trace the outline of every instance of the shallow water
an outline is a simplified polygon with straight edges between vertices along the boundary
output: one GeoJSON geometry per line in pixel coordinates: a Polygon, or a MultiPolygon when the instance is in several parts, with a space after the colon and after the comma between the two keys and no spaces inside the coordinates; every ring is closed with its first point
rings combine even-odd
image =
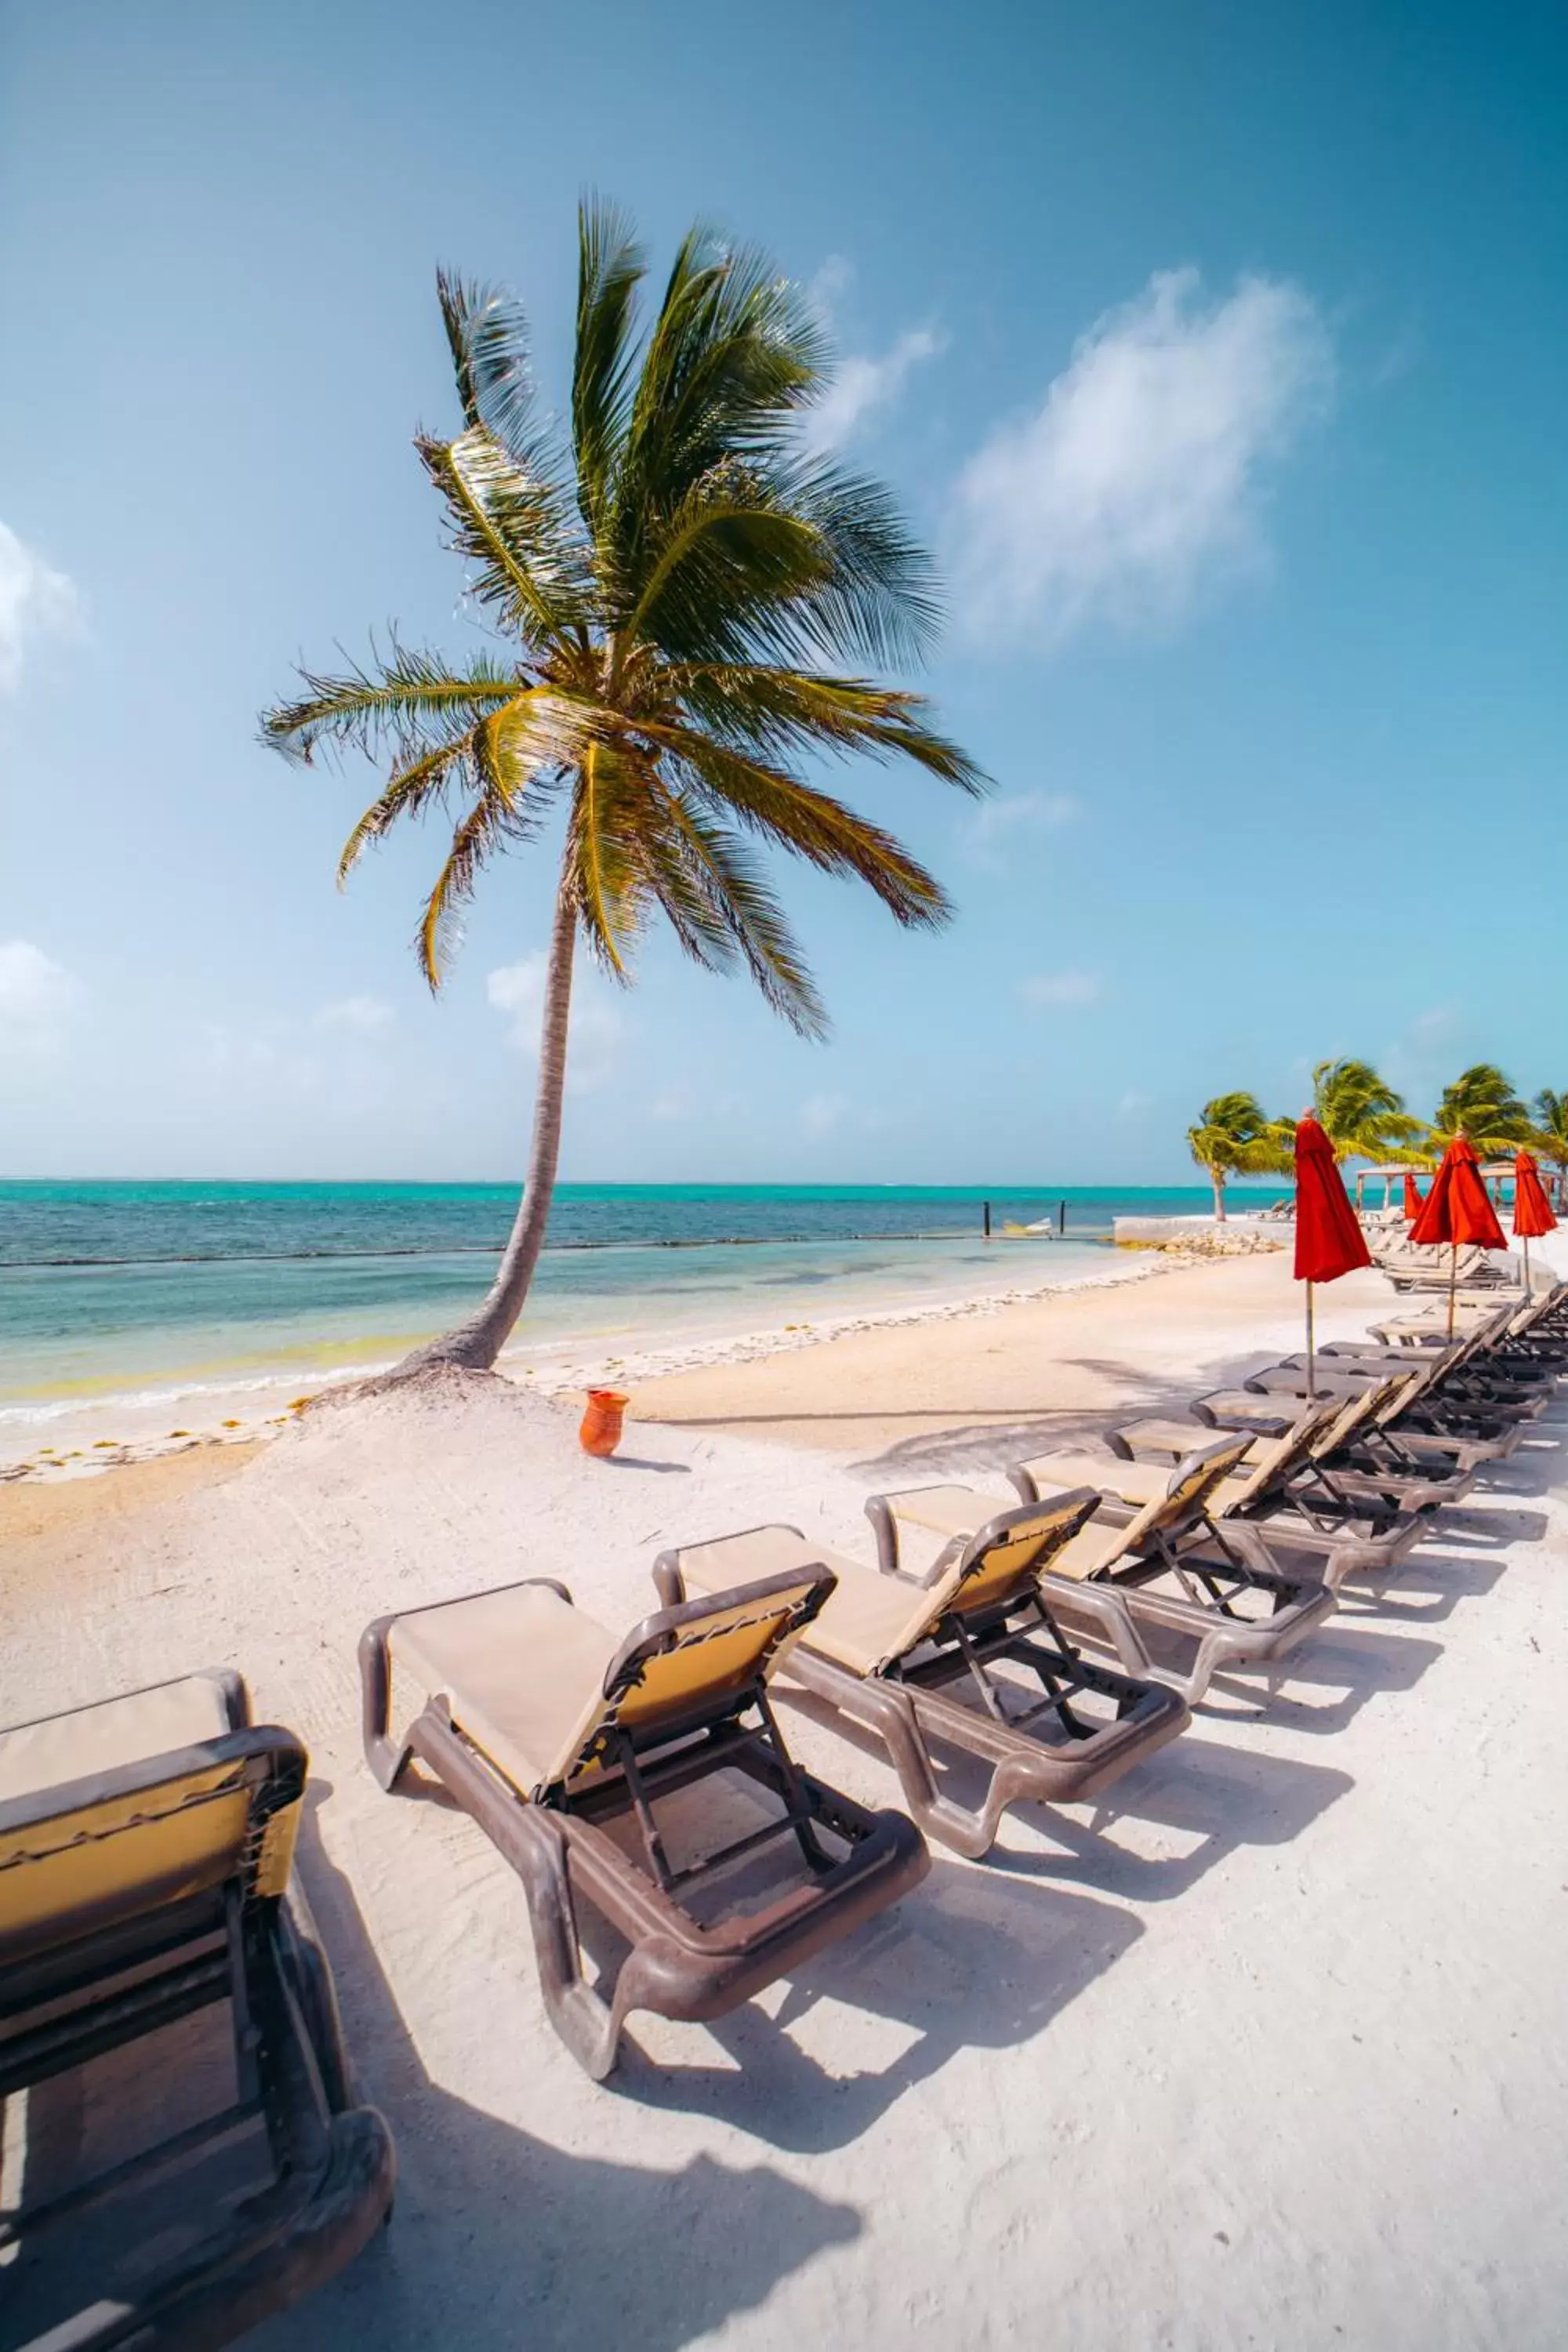
{"type": "MultiPolygon", "coordinates": [[[[89,1399],[244,1385],[298,1370],[303,1378],[385,1360],[444,1328],[482,1297],[516,1200],[510,1185],[0,1184],[0,1414],[36,1413],[89,1399]]],[[[1082,1188],[1027,1193],[963,1188],[561,1187],[533,1294],[517,1339],[517,1360],[574,1342],[648,1347],[1088,1277],[1103,1272],[1115,1213],[1181,1213],[1207,1203],[1206,1187],[1148,1192],[1082,1188]],[[1055,1221],[1066,1202],[1067,1235],[1003,1239],[1003,1222],[1055,1221]],[[981,1238],[982,1202],[990,1198],[995,1239],[981,1238]]]]}

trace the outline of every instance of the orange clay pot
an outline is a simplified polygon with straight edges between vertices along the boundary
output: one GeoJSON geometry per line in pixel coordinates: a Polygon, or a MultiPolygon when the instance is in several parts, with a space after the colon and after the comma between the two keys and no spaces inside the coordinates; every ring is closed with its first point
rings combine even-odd
{"type": "Polygon", "coordinates": [[[580,1443],[584,1451],[593,1456],[608,1457],[615,1453],[621,1437],[624,1412],[628,1400],[626,1394],[609,1390],[595,1389],[587,1391],[587,1405],[579,1430],[580,1443]]]}

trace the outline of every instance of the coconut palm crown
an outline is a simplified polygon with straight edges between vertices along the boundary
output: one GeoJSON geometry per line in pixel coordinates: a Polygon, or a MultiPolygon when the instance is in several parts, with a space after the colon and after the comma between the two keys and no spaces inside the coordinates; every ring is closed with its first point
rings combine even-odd
{"type": "Polygon", "coordinates": [[[1226,1182],[1233,1174],[1284,1172],[1292,1167],[1294,1129],[1288,1122],[1271,1119],[1251,1094],[1237,1090],[1212,1099],[1204,1106],[1199,1123],[1187,1129],[1187,1139],[1193,1158],[1208,1173],[1213,1186],[1215,1221],[1226,1219],[1226,1182]]]}
{"type": "Polygon", "coordinates": [[[699,228],[684,240],[647,328],[638,317],[646,259],[620,215],[591,203],[580,211],[576,336],[569,408],[559,429],[535,407],[523,315],[510,298],[441,273],[437,285],[463,420],[454,438],[419,435],[415,447],[444,506],[448,543],[468,568],[468,602],[493,645],[465,662],[400,645],[344,675],[302,674],[300,696],[264,714],[263,739],[299,761],[353,749],[386,763],[386,782],[348,836],[340,877],[398,822],[442,811],[453,829],[415,939],[423,974],[438,988],[466,907],[487,864],[557,822],[560,864],[543,1003],[540,1070],[525,1191],[493,1287],[473,1318],[405,1364],[490,1366],[522,1308],[544,1234],[559,1150],[574,956],[579,936],[601,966],[623,982],[648,925],[662,917],[689,957],[712,971],[743,967],[773,1009],[806,1036],[825,1033],[826,1011],[756,852],[767,845],[868,886],[901,926],[936,927],[951,911],[942,887],[897,840],[801,772],[820,755],[905,761],[968,793],[984,782],[963,751],[931,728],[922,698],[862,673],[914,662],[929,645],[937,615],[931,572],[882,488],[808,448],[801,422],[830,382],[829,352],[810,306],[757,252],[726,249],[699,228]]]}
{"type": "Polygon", "coordinates": [[[1514,1090],[1510,1081],[1497,1066],[1482,1063],[1468,1067],[1443,1092],[1429,1132],[1432,1148],[1441,1153],[1462,1130],[1482,1160],[1510,1155],[1531,1140],[1534,1130],[1529,1108],[1514,1090]]]}
{"type": "Polygon", "coordinates": [[[1403,1097],[1367,1063],[1348,1057],[1320,1063],[1313,1071],[1314,1114],[1333,1145],[1337,1161],[1355,1158],[1384,1165],[1407,1157],[1423,1143],[1426,1131],[1424,1122],[1405,1113],[1403,1097]]]}

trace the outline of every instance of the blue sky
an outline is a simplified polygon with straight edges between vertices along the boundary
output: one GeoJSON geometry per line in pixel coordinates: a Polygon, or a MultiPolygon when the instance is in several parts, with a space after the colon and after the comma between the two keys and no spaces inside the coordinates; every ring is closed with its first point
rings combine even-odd
{"type": "Polygon", "coordinates": [[[362,650],[373,625],[457,648],[474,641],[409,435],[453,415],[431,287],[437,260],[513,284],[530,308],[545,396],[564,383],[576,195],[594,184],[630,207],[659,259],[696,214],[768,246],[831,311],[844,369],[826,422],[850,457],[892,481],[950,582],[950,625],[927,684],[998,790],[979,817],[931,785],[868,771],[854,792],[939,868],[962,909],[944,937],[910,940],[841,887],[783,877],[837,1024],[826,1050],[794,1041],[741,984],[703,979],[653,946],[634,995],[584,989],[563,1173],[574,1178],[1157,1181],[1187,1172],[1182,1132],[1206,1095],[1239,1085],[1294,1111],[1314,1059],[1346,1050],[1380,1058],[1421,1109],[1465,1061],[1495,1057],[1528,1089],[1568,1084],[1556,961],[1563,878],[1568,584],[1568,24],[1552,5],[606,5],[573,12],[477,0],[448,19],[395,1],[72,4],[0,16],[0,1172],[500,1177],[521,1166],[550,864],[527,854],[492,873],[447,991],[432,1004],[406,948],[437,838],[392,845],[339,897],[334,856],[372,779],[296,773],[254,744],[255,712],[289,688],[293,660],[362,650]]]}

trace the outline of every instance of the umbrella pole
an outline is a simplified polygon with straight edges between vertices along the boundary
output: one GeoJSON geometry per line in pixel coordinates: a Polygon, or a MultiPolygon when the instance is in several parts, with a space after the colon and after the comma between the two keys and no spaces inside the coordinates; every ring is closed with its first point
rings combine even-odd
{"type": "Polygon", "coordinates": [[[1523,1286],[1524,1295],[1527,1299],[1531,1296],[1529,1254],[1529,1235],[1522,1236],[1523,1271],[1523,1286]]]}
{"type": "Polygon", "coordinates": [[[1314,1349],[1315,1342],[1313,1286],[1310,1279],[1306,1285],[1306,1317],[1308,1370],[1308,1401],[1315,1399],[1315,1378],[1314,1349]]]}
{"type": "Polygon", "coordinates": [[[1448,1305],[1447,1335],[1449,1342],[1453,1340],[1455,1328],[1458,1243],[1451,1244],[1450,1286],[1448,1305]]]}

